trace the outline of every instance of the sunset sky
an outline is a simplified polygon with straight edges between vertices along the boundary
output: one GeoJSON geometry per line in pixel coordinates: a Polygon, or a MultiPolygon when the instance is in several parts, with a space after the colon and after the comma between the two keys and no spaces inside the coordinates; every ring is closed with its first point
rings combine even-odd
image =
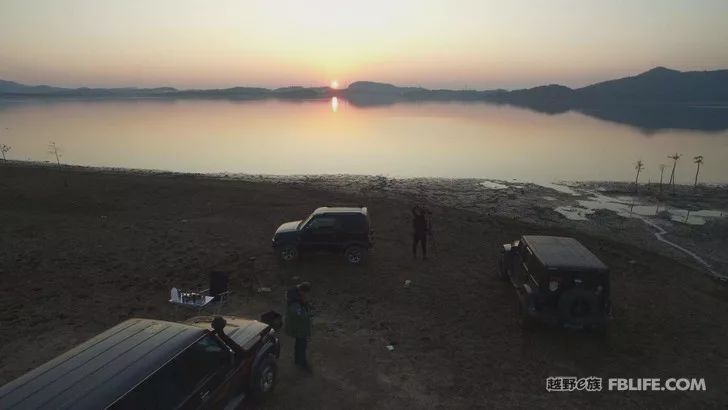
{"type": "Polygon", "coordinates": [[[328,85],[335,79],[343,86],[362,79],[433,88],[519,88],[551,83],[579,86],[598,81],[637,73],[658,65],[684,70],[728,69],[728,0],[645,0],[575,1],[568,0],[496,1],[336,1],[128,0],[120,1],[76,0],[0,0],[0,78],[31,84],[70,86],[172,86],[182,88],[208,88],[247,85],[274,87],[289,85],[328,85]]]}

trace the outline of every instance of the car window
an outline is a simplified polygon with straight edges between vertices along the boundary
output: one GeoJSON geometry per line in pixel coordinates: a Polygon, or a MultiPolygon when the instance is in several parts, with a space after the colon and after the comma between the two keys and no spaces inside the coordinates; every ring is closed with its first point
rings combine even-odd
{"type": "Polygon", "coordinates": [[[366,220],[364,215],[344,215],[341,219],[341,228],[344,232],[351,233],[366,233],[368,229],[366,220]]]}
{"type": "Polygon", "coordinates": [[[208,335],[187,349],[179,358],[179,367],[183,372],[186,377],[185,384],[191,388],[193,388],[208,375],[218,370],[229,362],[229,352],[221,346],[214,336],[208,335]]]}
{"type": "Polygon", "coordinates": [[[317,216],[309,223],[308,228],[311,229],[334,228],[336,224],[336,218],[329,216],[317,216]]]}
{"type": "Polygon", "coordinates": [[[111,408],[116,409],[170,409],[175,408],[182,404],[184,400],[196,391],[209,377],[226,368],[229,363],[231,353],[225,348],[211,335],[207,335],[186,350],[129,393],[111,408]]]}
{"type": "Polygon", "coordinates": [[[529,271],[530,272],[532,273],[536,271],[538,266],[536,258],[532,250],[528,247],[525,248],[524,257],[524,263],[529,271]]]}

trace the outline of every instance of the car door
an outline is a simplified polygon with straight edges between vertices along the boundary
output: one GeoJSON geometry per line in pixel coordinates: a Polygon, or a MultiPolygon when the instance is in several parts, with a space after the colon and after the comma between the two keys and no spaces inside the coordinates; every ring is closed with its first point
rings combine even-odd
{"type": "Polygon", "coordinates": [[[229,381],[228,375],[234,368],[233,353],[211,333],[189,347],[179,358],[178,371],[182,372],[185,385],[190,387],[192,392],[187,403],[182,407],[191,409],[202,407],[208,407],[214,402],[218,402],[222,400],[221,394],[227,392],[225,381],[229,381]]]}
{"type": "Polygon", "coordinates": [[[316,216],[303,228],[301,236],[301,245],[304,249],[311,250],[331,250],[335,247],[336,241],[336,227],[337,219],[332,215],[321,214],[316,216]]]}

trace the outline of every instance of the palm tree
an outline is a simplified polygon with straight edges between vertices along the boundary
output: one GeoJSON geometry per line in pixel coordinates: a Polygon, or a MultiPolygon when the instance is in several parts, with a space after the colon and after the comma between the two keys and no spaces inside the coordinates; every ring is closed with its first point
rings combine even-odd
{"type": "Polygon", "coordinates": [[[698,164],[697,165],[697,168],[695,177],[694,188],[696,188],[697,187],[698,177],[700,169],[701,164],[703,164],[703,156],[701,155],[697,155],[699,156],[694,157],[694,163],[698,164]]]}
{"type": "Polygon", "coordinates": [[[638,190],[638,179],[641,171],[644,170],[644,163],[642,160],[638,160],[635,164],[636,175],[635,182],[635,192],[639,191],[638,190]]]}
{"type": "Polygon", "coordinates": [[[682,156],[678,152],[673,155],[667,157],[674,160],[673,165],[671,173],[670,180],[669,184],[672,185],[673,194],[675,190],[675,172],[677,160],[682,156]]]}
{"type": "Polygon", "coordinates": [[[666,167],[666,165],[664,164],[660,164],[659,167],[661,174],[660,174],[659,193],[662,194],[662,188],[664,171],[666,167]]]}

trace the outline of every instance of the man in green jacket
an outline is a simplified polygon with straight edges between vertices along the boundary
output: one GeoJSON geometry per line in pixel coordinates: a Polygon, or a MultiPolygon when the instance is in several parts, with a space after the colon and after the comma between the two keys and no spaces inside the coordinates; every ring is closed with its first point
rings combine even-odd
{"type": "Polygon", "coordinates": [[[311,373],[311,367],[306,358],[306,350],[309,339],[311,335],[311,313],[306,297],[311,288],[310,283],[304,282],[289,289],[286,294],[287,302],[287,306],[284,329],[287,335],[295,339],[295,345],[294,364],[311,373]]]}

